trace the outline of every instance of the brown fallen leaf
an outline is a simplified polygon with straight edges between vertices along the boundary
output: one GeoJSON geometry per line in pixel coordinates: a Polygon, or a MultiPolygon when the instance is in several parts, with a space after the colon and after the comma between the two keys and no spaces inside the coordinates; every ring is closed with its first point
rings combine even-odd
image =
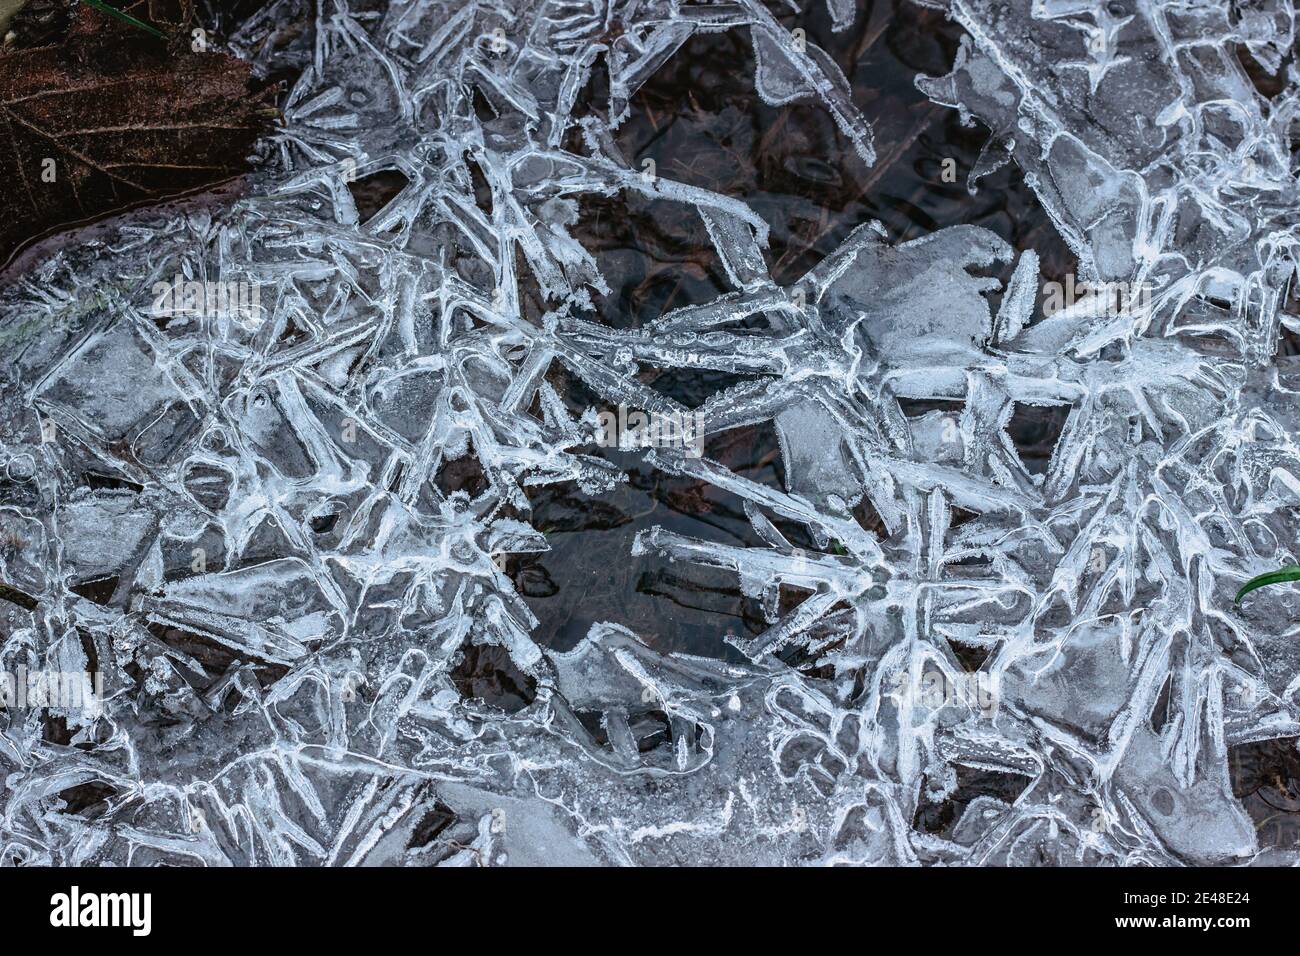
{"type": "Polygon", "coordinates": [[[252,91],[248,64],[221,52],[196,52],[191,46],[192,6],[169,0],[117,3],[137,18],[165,29],[170,38],[162,41],[123,21],[79,4],[64,36],[36,48],[11,48],[0,52],[0,176],[7,186],[0,194],[0,264],[9,262],[22,247],[57,230],[142,205],[196,192],[244,173],[255,142],[275,113],[267,94],[252,91]]]}

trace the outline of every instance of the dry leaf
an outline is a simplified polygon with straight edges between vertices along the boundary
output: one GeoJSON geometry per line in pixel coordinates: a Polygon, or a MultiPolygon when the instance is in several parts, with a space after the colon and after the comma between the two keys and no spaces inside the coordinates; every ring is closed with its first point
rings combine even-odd
{"type": "Polygon", "coordinates": [[[24,245],[57,229],[151,202],[187,194],[234,177],[247,169],[247,158],[273,112],[265,95],[251,91],[248,64],[221,52],[196,52],[190,48],[189,4],[165,6],[157,1],[123,5],[135,16],[169,30],[173,39],[165,42],[108,15],[80,5],[64,38],[37,48],[12,48],[0,53],[0,174],[7,187],[0,195],[0,263],[7,261],[24,245]]]}

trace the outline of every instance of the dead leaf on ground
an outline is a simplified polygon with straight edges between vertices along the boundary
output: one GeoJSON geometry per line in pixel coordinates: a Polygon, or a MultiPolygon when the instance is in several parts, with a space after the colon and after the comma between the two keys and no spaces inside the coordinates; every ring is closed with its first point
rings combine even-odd
{"type": "Polygon", "coordinates": [[[249,65],[227,54],[191,50],[191,5],[170,0],[140,0],[120,7],[172,34],[168,42],[83,5],[76,9],[65,35],[43,46],[0,51],[0,176],[7,185],[0,195],[0,265],[10,260],[25,245],[52,232],[141,205],[192,193],[244,173],[255,142],[274,114],[267,93],[251,90],[249,65]]]}

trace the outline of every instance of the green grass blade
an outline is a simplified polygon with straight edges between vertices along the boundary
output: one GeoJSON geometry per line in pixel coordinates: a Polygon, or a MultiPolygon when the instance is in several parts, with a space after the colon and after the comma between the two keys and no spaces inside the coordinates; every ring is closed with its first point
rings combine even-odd
{"type": "Polygon", "coordinates": [[[166,39],[166,35],[155,27],[121,10],[115,8],[100,0],[84,0],[85,3],[95,9],[108,14],[147,32],[160,39],[166,39]]]}
{"type": "Polygon", "coordinates": [[[1300,566],[1290,565],[1279,570],[1262,574],[1248,581],[1238,592],[1233,603],[1239,603],[1244,595],[1258,588],[1277,583],[1300,580],[1300,566]]]}

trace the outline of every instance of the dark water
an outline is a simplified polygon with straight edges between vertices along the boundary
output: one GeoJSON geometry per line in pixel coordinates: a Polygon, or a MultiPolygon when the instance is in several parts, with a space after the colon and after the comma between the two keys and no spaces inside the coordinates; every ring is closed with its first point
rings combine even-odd
{"type": "MultiPolygon", "coordinates": [[[[766,628],[757,602],[740,594],[734,574],[651,556],[634,557],[630,554],[635,533],[658,525],[697,538],[740,547],[763,546],[744,515],[739,499],[706,483],[663,473],[644,463],[641,454],[591,446],[583,450],[615,463],[628,477],[627,483],[601,496],[587,496],[571,483],[549,485],[529,491],[533,525],[545,534],[552,550],[542,555],[513,557],[506,567],[540,621],[541,642],[564,649],[574,645],[596,621],[610,621],[631,627],[655,648],[740,660],[722,638],[727,632],[748,637],[766,628]]],[[[706,440],[704,453],[750,480],[783,489],[785,476],[771,423],[763,426],[735,429],[706,440]]],[[[549,378],[576,409],[603,405],[574,375],[557,367],[549,378]]],[[[779,524],[794,540],[812,545],[801,525],[779,524]]],[[[698,392],[682,387],[675,396],[689,404],[698,404],[698,392]]]]}
{"type": "MultiPolygon", "coordinates": [[[[1036,248],[1048,277],[1074,271],[1074,261],[1032,193],[1008,166],[983,181],[975,197],[966,190],[966,178],[987,139],[987,129],[961,126],[957,113],[931,103],[914,87],[915,76],[948,73],[963,31],[941,15],[906,2],[864,4],[852,29],[835,34],[822,4],[798,16],[773,5],[780,22],[828,51],[841,67],[875,132],[877,163],[867,168],[824,108],[813,102],[771,108],[754,94],[754,59],[747,30],[695,36],[634,95],[629,115],[616,132],[617,146],[634,169],[653,159],[657,175],[745,200],[772,228],[766,260],[776,282],[791,284],[838,246],[856,226],[876,218],[895,242],[914,239],[946,226],[969,223],[989,228],[1018,249],[1036,248]],[[943,159],[956,160],[957,183],[941,181],[943,159]]],[[[534,524],[546,533],[552,552],[513,561],[509,570],[541,623],[539,639],[552,646],[571,647],[596,620],[627,625],[656,647],[723,658],[735,653],[723,640],[724,634],[753,635],[766,627],[755,601],[742,597],[733,574],[629,554],[636,532],[658,525],[702,539],[741,546],[762,546],[745,519],[739,500],[704,483],[661,474],[640,461],[640,455],[592,447],[584,450],[616,463],[630,477],[626,486],[594,500],[569,483],[533,491],[534,524]]],[[[709,301],[730,290],[719,259],[693,206],[626,193],[584,198],[575,235],[595,256],[612,292],[596,299],[597,320],[616,328],[637,328],[672,308],[709,301]]],[[[711,437],[704,454],[750,479],[784,490],[784,476],[774,428],[768,423],[711,437]]],[[[642,368],[640,380],[691,408],[744,377],[700,370],[642,368]]],[[[1026,409],[1012,423],[1013,438],[1032,468],[1044,469],[1064,416],[1026,409]]],[[[604,403],[557,363],[550,379],[575,412],[604,403]]],[[[576,112],[605,116],[608,93],[600,62],[576,112]]],[[[785,524],[781,530],[802,546],[815,547],[802,526],[785,524]]],[[[805,595],[791,592],[782,601],[790,609],[805,595]]],[[[863,524],[879,531],[878,521],[865,512],[863,524]]]]}
{"type": "MultiPolygon", "coordinates": [[[[897,243],[949,226],[968,223],[988,228],[1019,251],[1031,248],[1040,254],[1042,279],[1060,281],[1078,265],[1013,163],[982,179],[973,197],[965,182],[989,135],[982,125],[962,126],[957,112],[931,103],[913,85],[916,75],[944,75],[951,67],[963,30],[940,14],[901,0],[862,3],[853,27],[835,35],[823,4],[797,15],[774,4],[770,9],[790,30],[799,27],[841,67],[875,133],[876,163],[867,168],[823,107],[811,102],[771,108],[754,94],[753,55],[747,30],[693,37],[636,95],[615,140],[633,169],[653,159],[658,175],[744,200],[772,229],[766,261],[776,282],[790,285],[837,247],[857,225],[877,218],[897,243]],[[940,173],[946,158],[956,160],[956,182],[945,184],[940,173]]],[[[539,621],[538,640],[552,647],[571,648],[597,620],[624,624],[657,649],[735,659],[724,634],[754,635],[766,627],[756,602],[741,595],[733,574],[630,553],[636,532],[658,525],[697,538],[740,546],[760,546],[736,498],[704,483],[658,473],[633,454],[590,447],[626,472],[628,484],[594,499],[570,484],[531,491],[533,520],[553,548],[546,554],[512,559],[507,569],[539,621]]],[[[729,290],[721,264],[695,211],[687,205],[628,194],[585,199],[575,235],[595,256],[612,292],[596,299],[597,319],[614,328],[637,328],[672,308],[710,301],[729,290]]],[[[1258,827],[1260,846],[1294,846],[1300,839],[1300,762],[1293,739],[1232,747],[1229,768],[1235,792],[1258,827]]],[[[711,437],[704,453],[747,478],[785,489],[775,430],[769,423],[711,437]]],[[[1010,802],[1028,785],[1028,777],[969,771],[949,801],[918,806],[916,825],[927,832],[949,834],[970,799],[985,793],[1010,802]]],[[[1068,410],[1019,407],[1007,428],[1029,470],[1044,472],[1068,410]]],[[[642,369],[642,380],[691,408],[742,378],[703,370],[642,369]]],[[[557,363],[549,378],[575,412],[604,403],[557,363]]],[[[604,116],[608,93],[599,66],[578,110],[604,116]]],[[[780,530],[802,547],[814,548],[805,531],[786,522],[780,530]]],[[[796,606],[804,595],[788,588],[782,595],[782,614],[796,606]]],[[[790,661],[810,676],[829,676],[812,660],[790,661]]],[[[883,535],[877,519],[863,512],[861,523],[883,535]]]]}
{"type": "MultiPolygon", "coordinates": [[[[966,190],[967,177],[989,135],[983,126],[962,127],[958,113],[928,101],[914,85],[915,76],[947,74],[963,31],[939,13],[900,1],[863,4],[853,28],[835,35],[822,3],[798,16],[772,6],[780,21],[830,53],[851,83],[854,99],[875,130],[876,164],[867,168],[825,109],[813,101],[779,107],[766,106],[754,92],[753,55],[747,30],[695,36],[638,91],[615,139],[628,163],[639,170],[649,158],[660,176],[744,200],[773,230],[766,258],[775,281],[789,285],[839,245],[854,227],[873,219],[882,221],[892,241],[908,241],[953,224],[976,224],[992,230],[1018,250],[1032,247],[1041,254],[1045,279],[1074,271],[1075,261],[1031,191],[1010,164],[983,180],[975,197],[966,190]],[[943,160],[956,161],[956,183],[942,182],[943,160]]],[[[601,304],[601,315],[611,326],[637,325],[669,308],[706,301],[727,290],[721,267],[692,207],[638,196],[616,196],[584,202],[581,236],[615,289],[601,304]]],[[[597,80],[585,90],[587,110],[603,116],[606,88],[597,80]]]]}

